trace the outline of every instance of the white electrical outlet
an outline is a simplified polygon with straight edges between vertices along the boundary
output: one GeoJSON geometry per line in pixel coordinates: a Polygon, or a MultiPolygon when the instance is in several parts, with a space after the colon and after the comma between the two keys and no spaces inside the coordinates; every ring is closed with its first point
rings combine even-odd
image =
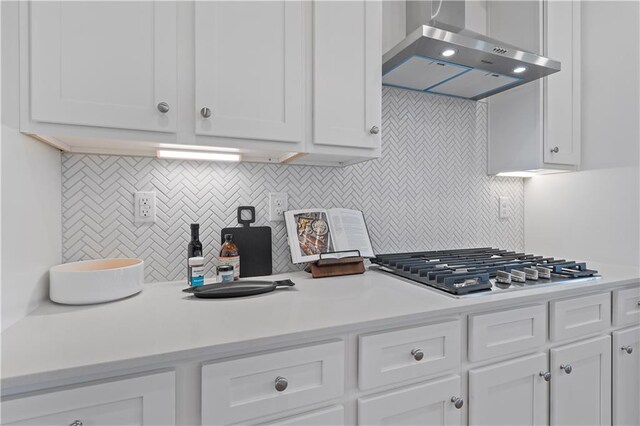
{"type": "Polygon", "coordinates": [[[288,195],[285,193],[269,193],[269,221],[284,221],[284,213],[288,208],[288,195]]]}
{"type": "Polygon", "coordinates": [[[156,192],[135,192],[134,197],[134,223],[154,223],[156,220],[156,192]]]}
{"type": "Polygon", "coordinates": [[[510,198],[506,196],[500,196],[499,199],[499,218],[504,219],[509,218],[511,215],[511,205],[510,198]]]}

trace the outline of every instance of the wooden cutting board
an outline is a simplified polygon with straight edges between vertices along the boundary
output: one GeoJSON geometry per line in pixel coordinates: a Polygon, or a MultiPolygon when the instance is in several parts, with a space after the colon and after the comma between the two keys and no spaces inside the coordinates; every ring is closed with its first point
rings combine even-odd
{"type": "Polygon", "coordinates": [[[237,227],[223,228],[221,231],[221,244],[223,243],[226,234],[232,234],[232,240],[238,245],[240,259],[240,278],[270,275],[272,274],[272,241],[271,228],[267,226],[250,226],[250,224],[255,222],[255,208],[252,206],[240,206],[238,209],[238,222],[241,226],[237,227]],[[250,213],[250,218],[246,219],[242,218],[242,211],[246,211],[250,213]]]}

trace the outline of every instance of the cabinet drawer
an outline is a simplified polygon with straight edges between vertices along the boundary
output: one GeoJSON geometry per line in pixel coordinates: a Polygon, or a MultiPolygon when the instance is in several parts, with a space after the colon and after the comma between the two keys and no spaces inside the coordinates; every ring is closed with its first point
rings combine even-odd
{"type": "Polygon", "coordinates": [[[550,333],[551,340],[558,341],[570,338],[582,336],[598,332],[603,330],[610,326],[611,320],[611,302],[610,293],[605,293],[554,301],[550,301],[550,320],[551,322],[550,333]]]}
{"type": "Polygon", "coordinates": [[[341,340],[327,343],[207,364],[202,367],[202,424],[227,424],[286,411],[295,408],[324,401],[341,396],[344,391],[344,345],[341,340]]]}
{"type": "Polygon", "coordinates": [[[358,425],[422,425],[459,426],[461,421],[460,410],[455,408],[455,400],[460,397],[460,376],[454,376],[417,385],[398,389],[379,395],[358,399],[358,425]]]}
{"type": "Polygon", "coordinates": [[[264,424],[267,425],[316,426],[337,426],[344,425],[344,409],[342,405],[335,406],[283,419],[270,423],[264,424]]]}
{"type": "Polygon", "coordinates": [[[474,315],[469,316],[469,351],[468,356],[470,361],[477,361],[529,350],[534,350],[545,343],[546,335],[546,307],[542,305],[526,307],[498,312],[474,315]]]}
{"type": "Polygon", "coordinates": [[[108,382],[13,399],[2,400],[2,425],[70,425],[77,421],[85,425],[175,425],[175,377],[173,371],[145,376],[108,382]]]}
{"type": "Polygon", "coordinates": [[[614,291],[613,296],[614,322],[616,326],[639,324],[640,322],[640,287],[634,287],[636,288],[625,289],[614,291]]]}
{"type": "Polygon", "coordinates": [[[411,379],[415,379],[435,374],[443,374],[458,367],[460,362],[460,326],[459,321],[452,321],[442,323],[392,331],[359,336],[359,387],[363,390],[411,379]]]}

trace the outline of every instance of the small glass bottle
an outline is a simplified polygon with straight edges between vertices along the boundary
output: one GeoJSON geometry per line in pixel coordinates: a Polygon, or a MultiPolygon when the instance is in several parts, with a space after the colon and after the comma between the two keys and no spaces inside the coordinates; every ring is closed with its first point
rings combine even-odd
{"type": "Polygon", "coordinates": [[[195,223],[190,225],[191,233],[191,240],[188,246],[187,260],[188,280],[188,284],[191,285],[192,272],[192,268],[189,264],[189,259],[196,257],[203,257],[203,247],[199,239],[199,224],[195,223]]]}
{"type": "Polygon", "coordinates": [[[222,244],[219,257],[219,266],[228,265],[233,267],[234,280],[238,280],[240,276],[240,264],[239,249],[237,245],[232,241],[232,234],[225,234],[225,242],[222,244]]]}

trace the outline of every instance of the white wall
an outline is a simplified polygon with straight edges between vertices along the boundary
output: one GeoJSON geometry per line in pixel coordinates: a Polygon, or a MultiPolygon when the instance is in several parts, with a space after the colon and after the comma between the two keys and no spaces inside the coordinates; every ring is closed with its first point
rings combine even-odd
{"type": "Polygon", "coordinates": [[[16,2],[2,2],[2,96],[1,161],[1,262],[2,266],[0,281],[1,290],[2,328],[4,330],[38,306],[48,296],[48,268],[61,262],[61,157],[59,151],[18,132],[19,125],[18,96],[18,23],[16,2]]]}
{"type": "Polygon", "coordinates": [[[640,53],[639,42],[640,8],[638,2],[589,2],[582,2],[582,163],[581,172],[534,177],[525,183],[525,249],[530,252],[628,265],[640,265],[640,176],[638,167],[640,154],[640,53]]]}

